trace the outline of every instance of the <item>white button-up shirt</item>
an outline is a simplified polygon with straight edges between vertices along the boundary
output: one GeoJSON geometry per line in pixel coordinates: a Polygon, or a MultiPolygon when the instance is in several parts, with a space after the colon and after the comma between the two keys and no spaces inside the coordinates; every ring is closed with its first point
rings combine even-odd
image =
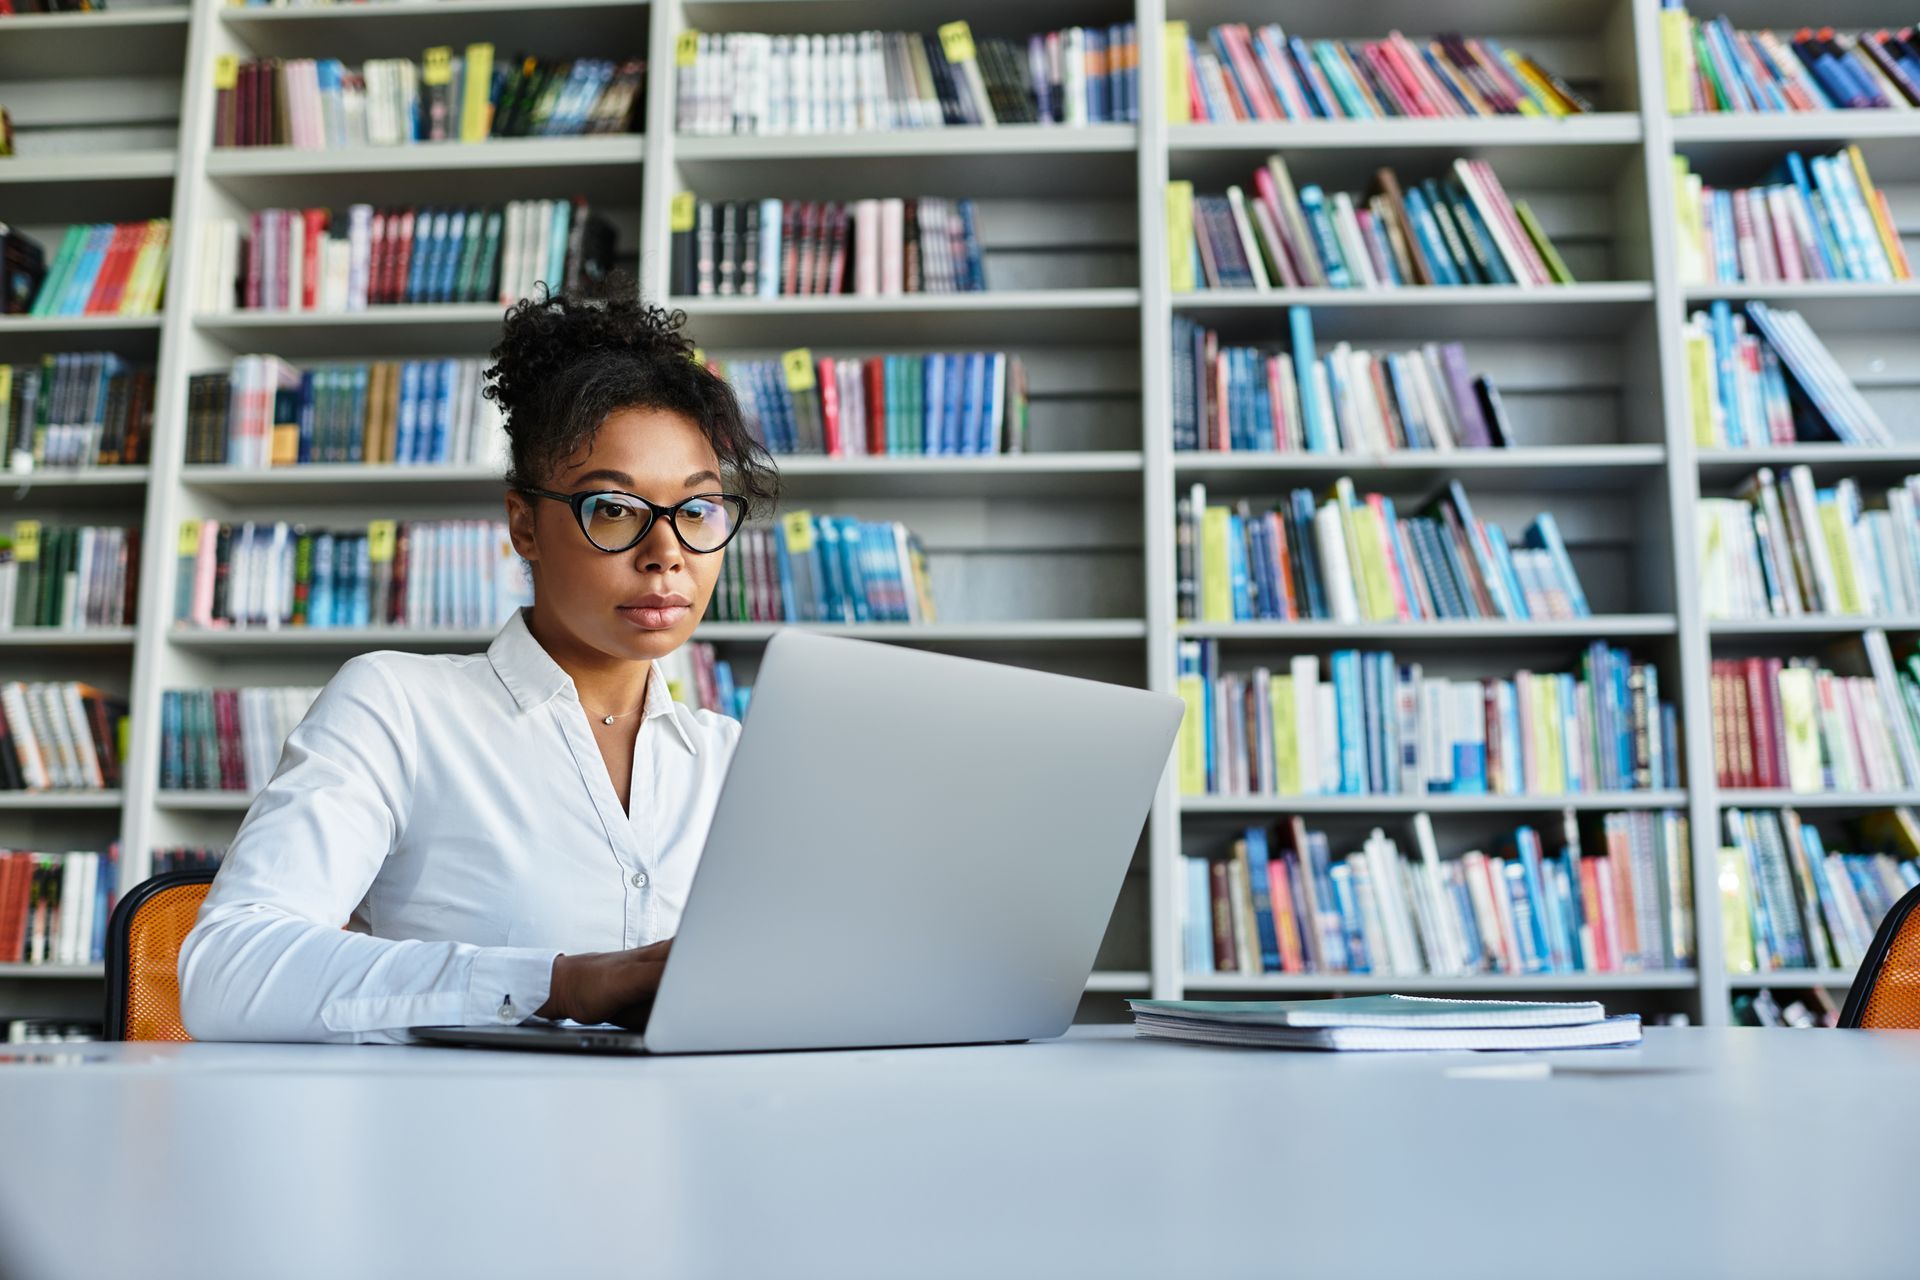
{"type": "Polygon", "coordinates": [[[276,770],[243,821],[180,955],[183,1024],[197,1040],[403,1041],[412,1024],[517,1024],[546,1002],[556,954],[624,950],[674,935],[740,728],[732,718],[675,704],[657,664],[651,676],[632,765],[629,811],[623,811],[571,678],[542,648],[517,610],[484,654],[431,656],[381,651],[345,662],[288,738],[276,770]]]}

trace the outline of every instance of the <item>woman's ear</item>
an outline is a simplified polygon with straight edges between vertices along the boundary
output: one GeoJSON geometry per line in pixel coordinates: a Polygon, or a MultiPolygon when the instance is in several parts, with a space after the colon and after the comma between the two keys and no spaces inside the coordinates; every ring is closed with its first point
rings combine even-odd
{"type": "Polygon", "coordinates": [[[513,548],[522,559],[530,563],[537,561],[540,556],[535,528],[535,516],[533,503],[523,494],[510,490],[505,496],[509,533],[513,548]]]}

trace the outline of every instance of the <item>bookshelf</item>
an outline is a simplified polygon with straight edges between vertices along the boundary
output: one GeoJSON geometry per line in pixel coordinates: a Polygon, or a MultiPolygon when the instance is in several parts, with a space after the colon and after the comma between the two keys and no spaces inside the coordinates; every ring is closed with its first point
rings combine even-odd
{"type": "MultiPolygon", "coordinates": [[[[369,647],[472,651],[491,631],[180,633],[171,624],[174,531],[183,518],[440,518],[497,512],[497,483],[483,468],[313,466],[269,472],[183,463],[187,378],[254,351],[295,359],[484,354],[498,329],[496,305],[397,306],[341,315],[192,312],[197,220],[275,204],[507,199],[581,193],[610,216],[648,297],[666,298],[671,198],[965,196],[979,200],[991,293],[885,297],[679,298],[700,345],[723,360],[764,359],[801,344],[834,356],[992,346],[1022,353],[1034,378],[1033,452],[985,458],[791,458],[781,468],[794,503],[910,523],[927,540],[943,621],[834,631],[1173,691],[1177,638],[1214,637],[1234,660],[1353,646],[1401,650],[1459,675],[1569,659],[1595,638],[1655,660],[1681,715],[1685,789],[1573,796],[1184,797],[1164,778],[1089,990],[1093,997],[1398,989],[1471,993],[1586,992],[1724,1023],[1731,992],[1760,985],[1845,987],[1850,973],[1728,975],[1723,964],[1714,869],[1722,808],[1794,805],[1818,821],[1920,798],[1721,792],[1714,784],[1707,673],[1715,655],[1856,647],[1867,619],[1706,622],[1697,601],[1693,505],[1764,465],[1880,479],[1920,469],[1920,426],[1895,448],[1698,449],[1687,428],[1682,329],[1690,306],[1759,297],[1799,309],[1897,429],[1920,381],[1920,285],[1682,286],[1672,214],[1672,158],[1743,182],[1788,148],[1859,141],[1911,237],[1920,224],[1920,112],[1677,118],[1663,104],[1657,0],[1388,0],[1353,8],[1300,0],[980,0],[972,5],[905,0],[424,0],[284,9],[191,5],[0,19],[0,91],[23,134],[23,157],[0,162],[0,213],[42,239],[72,219],[171,216],[176,229],[165,310],[151,318],[0,319],[0,360],[108,348],[158,363],[152,465],[115,473],[41,474],[0,488],[9,521],[126,509],[146,536],[137,627],[105,633],[0,636],[0,670],[34,679],[90,679],[129,696],[134,730],[123,792],[0,797],[0,845],[100,847],[117,836],[130,877],[153,846],[225,843],[247,797],[158,789],[160,693],[179,686],[323,682],[344,658],[369,647]],[[1430,812],[1445,850],[1518,821],[1550,823],[1567,803],[1583,813],[1677,807],[1691,820],[1699,966],[1694,971],[1465,978],[1184,974],[1180,940],[1183,851],[1218,847],[1238,826],[1284,814],[1385,825],[1430,812]],[[1174,497],[1190,483],[1249,498],[1345,476],[1397,497],[1458,477],[1492,518],[1555,509],[1603,613],[1571,622],[1183,625],[1175,622],[1174,497]],[[672,53],[681,31],[929,30],[960,15],[983,36],[1130,19],[1139,29],[1139,123],[757,138],[676,135],[672,53]],[[1416,172],[1463,154],[1487,159],[1537,209],[1582,283],[1564,288],[1172,294],[1163,192],[1172,178],[1217,191],[1277,150],[1304,180],[1356,188],[1381,163],[1416,172]],[[560,54],[641,52],[649,61],[644,134],[310,152],[210,147],[216,55],[386,57],[475,40],[560,54]],[[1479,453],[1316,456],[1176,453],[1171,446],[1171,330],[1176,313],[1240,339],[1282,339],[1289,305],[1309,305],[1324,340],[1370,345],[1459,339],[1507,397],[1527,446],[1479,453]],[[1274,21],[1305,38],[1464,29],[1534,52],[1596,100],[1590,117],[1235,125],[1171,123],[1165,111],[1163,21],[1274,21]]],[[[96,972],[0,967],[0,1015],[98,1002],[96,972]]],[[[727,622],[701,629],[748,681],[771,626],[727,622]]],[[[1735,25],[1800,26],[1802,0],[1724,0],[1735,25]]],[[[1844,27],[1899,24],[1886,0],[1845,0],[1819,16],[1844,27]]],[[[1910,637],[1920,618],[1871,620],[1910,637]]]]}

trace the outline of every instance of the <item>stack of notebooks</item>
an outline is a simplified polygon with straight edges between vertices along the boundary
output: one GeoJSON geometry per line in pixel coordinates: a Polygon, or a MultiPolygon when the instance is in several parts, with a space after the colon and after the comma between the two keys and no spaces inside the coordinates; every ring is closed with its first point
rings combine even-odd
{"type": "Polygon", "coordinates": [[[1426,343],[1404,352],[1366,351],[1340,341],[1323,355],[1317,353],[1310,309],[1298,306],[1288,308],[1290,351],[1224,342],[1220,334],[1178,314],[1173,317],[1173,431],[1176,450],[1379,453],[1392,451],[1508,447],[1512,433],[1499,391],[1487,377],[1472,374],[1460,343],[1426,343]]]}
{"type": "Polygon", "coordinates": [[[1844,281],[1883,283],[1913,278],[1888,197],[1873,184],[1860,148],[1850,145],[1841,152],[1809,159],[1793,151],[1763,185],[1739,189],[1714,188],[1688,170],[1685,156],[1675,156],[1681,283],[1844,281]]]}
{"type": "Polygon", "coordinates": [[[419,67],[409,58],[369,59],[356,71],[338,59],[216,59],[215,147],[290,145],[303,150],[448,141],[479,142],[491,137],[564,136],[637,131],[646,65],[641,58],[568,60],[525,54],[496,69],[492,44],[474,44],[461,57],[445,46],[427,49],[419,67]]]}
{"type": "Polygon", "coordinates": [[[42,355],[37,362],[0,363],[0,464],[18,472],[48,467],[83,467],[144,463],[153,423],[153,364],[129,362],[112,352],[61,352],[42,355]]]}
{"type": "Polygon", "coordinates": [[[1422,45],[1397,31],[1378,41],[1301,40],[1271,22],[1253,30],[1242,22],[1213,27],[1204,43],[1190,35],[1186,22],[1167,23],[1168,55],[1184,61],[1184,84],[1173,85],[1167,98],[1174,122],[1229,122],[1254,120],[1523,115],[1556,117],[1592,111],[1589,101],[1531,57],[1502,48],[1497,41],[1443,33],[1422,45]]]}
{"type": "Polygon", "coordinates": [[[1856,35],[1803,26],[1797,33],[1766,30],[1737,31],[1725,16],[1706,21],[1692,16],[1675,0],[1665,0],[1662,16],[1662,45],[1668,106],[1672,113],[1772,113],[1851,109],[1907,109],[1920,104],[1920,45],[1911,26],[1856,35]]]}
{"type": "Polygon", "coordinates": [[[1758,300],[1747,302],[1742,315],[1723,299],[1691,314],[1685,335],[1689,412],[1695,444],[1705,448],[1748,447],[1831,441],[1855,445],[1887,445],[1895,442],[1883,419],[1798,312],[1773,308],[1758,300]]]}
{"type": "Polygon", "coordinates": [[[1608,1016],[1599,1002],[1470,1001],[1393,995],[1337,999],[1258,1002],[1129,1000],[1139,1038],[1234,1046],[1346,1051],[1505,1050],[1554,1050],[1638,1045],[1642,1038],[1639,1015],[1608,1016]]]}
{"type": "Polygon", "coordinates": [[[1403,183],[1392,168],[1377,169],[1372,189],[1361,195],[1327,191],[1312,183],[1297,188],[1283,158],[1274,154],[1251,176],[1252,195],[1236,184],[1218,196],[1196,195],[1191,181],[1172,181],[1167,187],[1171,288],[1178,294],[1203,289],[1390,288],[1413,286],[1564,285],[1575,279],[1525,200],[1512,201],[1486,161],[1456,158],[1444,178],[1403,183]]]}
{"type": "Polygon", "coordinates": [[[1133,23],[1035,33],[1022,42],[1000,38],[974,39],[965,21],[944,24],[937,34],[870,31],[824,34],[684,33],[676,50],[677,125],[681,134],[757,136],[1043,123],[1132,123],[1137,117],[1139,50],[1133,23]]]}

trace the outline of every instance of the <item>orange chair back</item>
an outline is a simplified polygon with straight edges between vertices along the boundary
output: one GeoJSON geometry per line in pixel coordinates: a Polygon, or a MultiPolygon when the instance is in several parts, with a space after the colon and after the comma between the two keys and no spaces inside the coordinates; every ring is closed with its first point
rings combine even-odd
{"type": "Polygon", "coordinates": [[[1841,1027],[1877,1029],[1920,1029],[1920,909],[1920,886],[1909,890],[1895,905],[1880,926],[1850,990],[1840,1021],[1841,1027]]]}
{"type": "Polygon", "coordinates": [[[106,1030],[109,1039],[191,1041],[181,1019],[177,968],[180,949],[195,920],[215,874],[210,868],[165,874],[147,879],[128,893],[116,907],[108,929],[106,1030]]]}

